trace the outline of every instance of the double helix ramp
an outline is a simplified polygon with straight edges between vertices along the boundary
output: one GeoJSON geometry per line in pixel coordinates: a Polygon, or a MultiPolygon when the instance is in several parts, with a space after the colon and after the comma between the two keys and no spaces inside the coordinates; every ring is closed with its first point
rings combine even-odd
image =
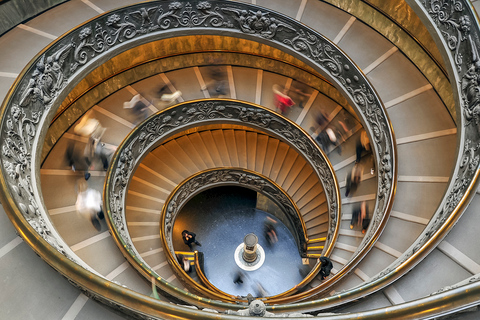
{"type": "MultiPolygon", "coordinates": [[[[422,233],[442,199],[455,162],[457,128],[443,102],[429,82],[404,54],[389,41],[355,17],[328,4],[318,1],[296,1],[286,5],[271,1],[257,1],[258,5],[265,6],[284,13],[320,30],[340,46],[362,69],[376,89],[387,109],[397,140],[399,178],[391,216],[384,231],[370,252],[347,278],[330,289],[328,294],[358,286],[375,276],[401,256],[422,233]],[[376,45],[364,46],[372,41],[376,45]]],[[[325,237],[326,217],[317,213],[322,208],[321,189],[310,181],[308,172],[298,168],[301,164],[281,142],[270,142],[269,138],[253,138],[253,133],[238,133],[234,130],[218,130],[215,141],[213,131],[204,139],[199,132],[171,141],[164,148],[161,156],[140,166],[129,191],[127,208],[130,221],[129,228],[136,245],[152,267],[162,271],[162,276],[182,288],[181,283],[169,269],[159,245],[158,220],[163,196],[194,171],[214,165],[245,166],[267,172],[293,193],[312,239],[325,237]],[[241,150],[249,150],[257,144],[255,161],[243,155],[241,150]],[[163,154],[177,154],[188,155],[180,160],[168,159],[163,154]],[[172,161],[162,166],[163,173],[159,175],[155,162],[172,161]],[[236,141],[234,147],[224,141],[236,141]],[[207,150],[207,145],[217,151],[207,150]]],[[[74,172],[64,163],[64,150],[69,141],[76,139],[71,130],[63,135],[42,165],[41,178],[44,201],[56,228],[75,253],[101,275],[147,295],[151,293],[151,286],[131,268],[117,250],[103,222],[101,231],[95,230],[90,222],[78,217],[75,211],[75,182],[83,177],[83,171],[74,172]]],[[[478,194],[466,212],[447,237],[412,271],[384,290],[366,298],[366,303],[349,305],[341,311],[352,312],[393,305],[422,298],[444,287],[453,285],[479,273],[480,257],[468,244],[476,241],[478,194]]],[[[86,2],[70,1],[50,10],[3,35],[2,58],[0,63],[1,91],[3,96],[30,58],[56,37],[81,22],[100,13],[86,2]],[[69,13],[76,12],[75,19],[64,19],[69,13]]],[[[103,138],[106,143],[115,148],[135,125],[135,118],[121,106],[138,92],[151,103],[150,114],[161,108],[149,96],[148,89],[170,84],[169,91],[182,90],[182,100],[200,99],[215,93],[210,86],[202,90],[204,84],[208,84],[208,69],[200,67],[177,70],[130,86],[93,106],[95,115],[107,129],[103,138]]],[[[344,182],[355,161],[355,144],[361,129],[354,120],[348,134],[343,138],[341,155],[334,148],[328,155],[342,188],[342,223],[339,237],[331,257],[335,273],[348,263],[363,238],[361,231],[349,229],[352,207],[362,201],[372,202],[376,195],[375,171],[372,176],[368,170],[369,160],[368,155],[362,159],[366,169],[360,186],[350,197],[344,197],[344,182]]],[[[257,103],[273,108],[271,86],[276,83],[295,85],[295,80],[259,69],[236,66],[224,66],[229,88],[226,97],[257,103]]],[[[32,262],[22,264],[22,275],[39,271],[44,277],[55,278],[50,270],[23,243],[19,243],[12,227],[6,221],[2,224],[2,261],[8,274],[14,276],[15,261],[25,259],[32,262]]],[[[337,124],[346,115],[330,100],[309,87],[302,89],[316,98],[307,99],[302,108],[295,105],[286,116],[298,123],[308,132],[314,123],[314,112],[321,110],[332,116],[328,123],[337,124]]],[[[64,314],[64,309],[73,304],[77,295],[66,280],[56,279],[55,283],[59,292],[65,293],[62,302],[65,308],[49,310],[55,315],[64,314]]],[[[103,188],[104,173],[97,162],[88,183],[100,192],[103,188]]],[[[113,8],[107,1],[93,1],[94,6],[104,11],[113,8]]],[[[89,302],[82,312],[102,312],[101,307],[89,302]]],[[[312,242],[308,246],[312,256],[322,251],[318,243],[312,242]]],[[[31,291],[44,292],[44,285],[30,286],[31,291]]],[[[320,284],[318,279],[312,286],[320,284]]]]}

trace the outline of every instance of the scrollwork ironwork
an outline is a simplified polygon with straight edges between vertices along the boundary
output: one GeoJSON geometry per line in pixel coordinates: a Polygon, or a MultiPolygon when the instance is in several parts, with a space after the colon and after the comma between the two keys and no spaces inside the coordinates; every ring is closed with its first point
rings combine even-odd
{"type": "MultiPolygon", "coordinates": [[[[379,184],[378,195],[385,200],[376,203],[374,217],[360,248],[367,246],[384,215],[393,194],[394,167],[393,162],[395,157],[392,136],[385,113],[381,107],[381,103],[368,81],[357,68],[337,47],[315,31],[284,15],[244,3],[220,1],[152,1],[118,9],[93,19],[59,39],[36,58],[15,85],[3,111],[1,136],[2,146],[1,162],[3,175],[9,190],[4,191],[14,196],[16,205],[32,226],[39,221],[43,231],[42,236],[46,241],[57,247],[48,235],[54,233],[42,221],[47,219],[44,206],[36,201],[36,186],[32,182],[35,170],[30,159],[36,138],[41,144],[42,128],[48,125],[48,120],[61,103],[57,98],[63,93],[67,83],[72,84],[76,76],[93,68],[94,64],[112,54],[112,50],[122,50],[123,46],[140,38],[155,37],[165,30],[186,29],[193,34],[207,29],[237,36],[257,37],[261,41],[283,47],[311,61],[313,66],[338,83],[339,89],[348,95],[368,128],[374,131],[374,146],[377,162],[379,184]]],[[[115,186],[127,185],[129,172],[133,163],[129,156],[122,154],[124,162],[115,169],[115,186]]],[[[338,223],[338,206],[334,187],[326,185],[325,189],[330,201],[330,232],[338,223]]],[[[108,205],[121,212],[123,193],[118,193],[108,200],[108,205]]],[[[260,112],[257,123],[270,126],[267,113],[260,112]]],[[[145,149],[150,138],[159,133],[153,130],[142,137],[145,149]]],[[[165,124],[155,126],[159,130],[177,124],[163,117],[165,124]]],[[[321,160],[313,158],[317,170],[323,172],[326,167],[321,165],[321,160]]],[[[223,110],[210,110],[204,117],[220,114],[223,110]]],[[[175,119],[184,124],[191,115],[185,113],[183,119],[175,119]]],[[[134,152],[141,147],[132,144],[130,152],[134,152]]],[[[63,240],[58,236],[58,245],[63,247],[63,240]]],[[[292,141],[302,141],[292,134],[292,141]]],[[[329,242],[332,237],[329,231],[329,242]]],[[[201,112],[194,115],[200,117],[201,112]]]]}
{"type": "MultiPolygon", "coordinates": [[[[130,251],[135,252],[126,228],[124,208],[126,191],[129,181],[140,159],[155,146],[159,145],[164,140],[174,133],[199,125],[216,121],[222,123],[226,121],[233,123],[237,122],[250,127],[258,128],[286,141],[305,157],[311,164],[324,188],[328,204],[330,235],[339,223],[339,201],[334,175],[325,157],[319,150],[317,145],[304,133],[292,123],[264,108],[237,101],[236,100],[208,100],[184,103],[166,110],[151,117],[131,134],[118,149],[119,154],[114,162],[107,195],[109,206],[109,213],[123,243],[130,251]]],[[[182,199],[189,197],[199,186],[221,181],[231,181],[233,173],[224,171],[214,171],[208,175],[204,175],[188,182],[181,190],[176,193],[176,201],[167,204],[165,216],[165,228],[168,234],[173,226],[173,221],[182,199]]],[[[238,176],[238,182],[265,193],[272,193],[273,187],[257,176],[244,173],[238,176]]],[[[296,211],[286,196],[284,198],[280,192],[273,199],[284,208],[285,212],[291,217],[297,216],[296,211]]],[[[325,246],[332,245],[330,237],[325,246]]],[[[296,230],[303,233],[303,228],[296,230]]]]}

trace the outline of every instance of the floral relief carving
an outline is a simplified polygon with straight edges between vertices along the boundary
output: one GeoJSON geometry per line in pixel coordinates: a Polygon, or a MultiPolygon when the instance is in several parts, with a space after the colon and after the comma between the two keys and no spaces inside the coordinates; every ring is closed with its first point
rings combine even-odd
{"type": "Polygon", "coordinates": [[[234,14],[233,16],[235,20],[238,24],[241,31],[248,34],[257,34],[264,38],[268,39],[272,39],[276,35],[277,31],[284,29],[295,33],[295,28],[288,24],[277,19],[266,12],[234,8],[230,7],[221,9],[225,12],[234,14]]]}
{"type": "MultiPolygon", "coordinates": [[[[138,159],[142,158],[143,154],[175,132],[206,121],[238,121],[247,125],[271,132],[287,141],[306,156],[313,165],[326,192],[329,206],[330,234],[334,233],[338,220],[338,209],[336,189],[332,172],[328,168],[327,163],[313,141],[308,138],[294,125],[277,115],[263,108],[247,105],[241,102],[217,100],[207,100],[198,102],[186,103],[169,109],[150,118],[127,139],[124,147],[120,148],[117,164],[114,164],[115,170],[111,178],[111,188],[108,193],[111,215],[120,236],[128,248],[134,247],[130,240],[126,227],[123,209],[128,182],[136,167],[138,159]]],[[[203,175],[187,182],[182,189],[177,191],[176,200],[166,205],[165,229],[168,234],[171,230],[175,215],[180,203],[191,195],[199,186],[232,180],[233,173],[226,171],[215,171],[207,175],[203,175]]],[[[247,185],[262,192],[271,193],[274,188],[264,180],[254,175],[244,173],[236,177],[239,183],[247,185]]],[[[290,216],[296,216],[296,211],[287,198],[278,193],[275,198],[290,216]]]]}
{"type": "MultiPolygon", "coordinates": [[[[381,104],[368,83],[352,62],[331,43],[319,34],[294,20],[271,11],[243,3],[212,1],[155,1],[125,7],[95,18],[61,38],[43,53],[26,72],[8,102],[2,127],[2,165],[20,210],[25,216],[40,219],[43,207],[35,202],[34,191],[31,182],[31,157],[34,138],[47,123],[41,122],[42,115],[52,107],[59,106],[61,102],[56,99],[74,75],[82,71],[95,59],[102,59],[107,52],[120,45],[136,39],[141,36],[159,34],[164,30],[187,27],[194,34],[196,29],[218,29],[221,33],[232,32],[257,37],[262,41],[274,42],[290,48],[313,63],[338,82],[341,89],[350,94],[351,99],[360,112],[372,134],[375,142],[377,164],[379,175],[379,197],[390,198],[393,193],[393,167],[394,151],[391,145],[391,136],[381,104]]],[[[186,110],[176,110],[177,114],[165,113],[143,131],[129,147],[128,153],[122,153],[114,174],[115,193],[109,199],[109,205],[119,214],[112,217],[123,236],[127,236],[127,231],[120,225],[124,191],[118,191],[128,185],[128,178],[135,165],[135,153],[147,149],[149,145],[164,133],[195,122],[218,119],[249,122],[262,128],[278,127],[271,132],[291,137],[290,141],[310,157],[318,172],[328,172],[328,166],[308,146],[308,141],[301,138],[295,130],[290,131],[277,126],[285,120],[264,111],[237,105],[233,107],[206,103],[186,110]]],[[[333,177],[325,176],[322,181],[329,199],[330,221],[330,230],[334,230],[338,220],[338,208],[335,187],[325,182],[333,177]]],[[[382,221],[388,200],[376,205],[374,221],[382,221]]],[[[48,239],[49,228],[44,224],[44,239],[48,239]]],[[[465,31],[468,24],[466,19],[461,26],[465,31]]],[[[374,230],[372,226],[367,233],[366,240],[374,230]]],[[[476,38],[468,36],[467,40],[476,38]]],[[[474,115],[480,112],[472,111],[474,115]]]]}

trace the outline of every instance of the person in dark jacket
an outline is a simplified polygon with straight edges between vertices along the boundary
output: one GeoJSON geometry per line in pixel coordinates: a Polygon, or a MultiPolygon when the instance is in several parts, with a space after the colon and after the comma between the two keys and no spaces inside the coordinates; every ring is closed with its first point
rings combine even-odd
{"type": "Polygon", "coordinates": [[[187,230],[183,230],[182,233],[182,238],[185,244],[189,246],[190,250],[192,250],[192,245],[193,243],[199,246],[201,246],[201,245],[196,239],[196,234],[187,230]]]}
{"type": "Polygon", "coordinates": [[[321,280],[323,280],[330,275],[331,270],[333,267],[333,265],[330,259],[326,257],[320,257],[319,259],[321,263],[321,268],[319,273],[321,277],[321,280]]]}

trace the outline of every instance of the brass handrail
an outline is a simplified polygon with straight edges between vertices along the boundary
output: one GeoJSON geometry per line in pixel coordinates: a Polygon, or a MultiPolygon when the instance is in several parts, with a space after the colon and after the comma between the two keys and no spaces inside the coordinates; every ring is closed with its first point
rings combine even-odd
{"type": "MultiPolygon", "coordinates": [[[[193,197],[199,193],[208,189],[214,186],[231,185],[232,181],[221,180],[212,182],[211,177],[215,177],[218,173],[221,177],[223,171],[231,176],[231,174],[237,172],[241,174],[246,174],[258,177],[275,188],[289,201],[289,205],[294,209],[301,222],[301,227],[303,231],[303,237],[306,237],[306,227],[299,211],[295,203],[285,191],[272,180],[256,172],[242,168],[234,168],[226,167],[224,168],[217,168],[205,170],[197,173],[186,179],[176,186],[166,200],[161,213],[160,224],[160,237],[167,259],[177,274],[182,274],[184,281],[191,287],[197,291],[201,292],[205,289],[191,278],[178,264],[174,258],[175,249],[173,248],[171,232],[173,231],[173,225],[176,215],[185,204],[193,197]],[[201,186],[195,182],[196,177],[200,180],[207,180],[208,184],[201,186]],[[174,202],[178,196],[186,193],[188,195],[180,201],[174,202]],[[193,190],[189,185],[193,181],[192,185],[196,186],[193,190]],[[169,230],[166,230],[168,225],[172,226],[169,230]],[[166,222],[167,216],[169,221],[166,222]],[[172,207],[176,209],[171,210],[172,207]],[[186,189],[187,191],[181,190],[186,189]]],[[[216,298],[233,303],[245,303],[247,300],[224,292],[213,285],[203,273],[199,277],[208,290],[216,293],[216,298]]],[[[246,181],[242,183],[237,184],[259,192],[262,192],[246,181]]]]}
{"type": "MultiPolygon", "coordinates": [[[[61,100],[66,94],[66,90],[75,84],[81,76],[93,68],[96,64],[107,60],[116,52],[146,41],[159,30],[146,30],[136,21],[128,25],[118,24],[116,19],[129,14],[129,11],[143,9],[147,4],[141,3],[102,15],[87,22],[58,40],[39,54],[22,73],[20,78],[16,81],[3,105],[1,139],[3,146],[8,148],[7,134],[17,134],[25,139],[26,153],[36,155],[39,142],[44,135],[44,126],[53,115],[61,100]],[[44,75],[46,68],[42,68],[39,63],[45,56],[56,59],[62,57],[53,70],[58,73],[56,79],[66,80],[53,88],[40,100],[28,101],[23,99],[31,90],[35,92],[48,92],[43,90],[44,82],[37,82],[35,76],[44,75]],[[117,37],[106,47],[92,49],[90,40],[94,38],[91,32],[101,30],[119,31],[120,42],[117,37]],[[26,112],[26,118],[36,120],[31,123],[38,124],[35,143],[31,144],[29,139],[32,128],[17,127],[18,122],[11,122],[18,117],[18,105],[26,112]],[[127,28],[127,38],[117,28],[127,28]],[[27,87],[30,82],[34,87],[27,87]]],[[[334,51],[340,61],[332,61],[324,66],[318,59],[306,52],[299,51],[296,46],[297,40],[302,41],[301,34],[315,35],[320,43],[325,40],[314,31],[292,19],[268,10],[247,4],[223,1],[207,1],[199,3],[196,7],[185,1],[172,2],[171,10],[183,10],[183,5],[188,6],[189,13],[202,17],[202,22],[198,24],[192,20],[189,30],[193,33],[197,31],[201,34],[207,29],[218,30],[218,16],[226,23],[220,33],[231,32],[240,37],[255,38],[260,41],[271,42],[311,62],[317,70],[324,72],[353,102],[360,112],[378,111],[381,116],[380,103],[369,83],[354,64],[347,58],[329,41],[325,41],[326,46],[334,51]],[[282,24],[281,28],[272,29],[267,26],[262,30],[254,27],[252,35],[235,18],[235,14],[242,10],[260,12],[271,17],[282,24]],[[222,8],[216,11],[220,2],[222,8]]],[[[34,189],[34,196],[18,182],[19,176],[12,174],[12,164],[8,154],[3,153],[2,158],[2,178],[8,182],[3,184],[5,194],[12,195],[12,212],[37,219],[48,219],[40,197],[34,189]],[[11,186],[19,186],[27,191],[16,190],[11,186]]],[[[20,179],[28,180],[28,186],[38,186],[36,168],[29,163],[18,163],[25,170],[19,172],[20,179]]],[[[384,167],[386,163],[392,163],[393,148],[388,150],[389,154],[384,154],[377,158],[378,168],[384,167]]],[[[384,119],[371,119],[362,113],[362,118],[369,130],[374,124],[384,128],[384,119]]],[[[50,237],[51,231],[48,226],[41,232],[45,240],[49,242],[52,248],[59,248],[50,237]]],[[[170,2],[151,1],[147,5],[169,6],[170,2]]],[[[391,199],[394,186],[388,185],[384,195],[391,199]]],[[[194,304],[196,297],[177,291],[194,304]]],[[[389,171],[379,178],[382,182],[389,181],[389,171]]],[[[337,233],[329,235],[329,245],[335,242],[337,233]]],[[[25,219],[24,223],[30,223],[34,225],[37,221],[25,219]]],[[[163,25],[170,29],[166,32],[174,32],[172,25],[163,25]]],[[[176,19],[173,12],[164,17],[176,19]]],[[[122,297],[112,297],[112,301],[122,300],[122,297]]],[[[46,64],[52,64],[51,60],[47,59],[46,64]]],[[[383,214],[385,207],[377,214],[383,214]]],[[[112,205],[116,203],[112,198],[112,205]]],[[[218,303],[219,309],[223,305],[218,303]]],[[[60,237],[58,241],[63,244],[60,237]]],[[[48,259],[48,254],[43,256],[48,259]]],[[[207,300],[198,299],[202,302],[207,300]]]]}
{"type": "MultiPolygon", "coordinates": [[[[112,206],[111,203],[124,203],[125,186],[121,181],[128,181],[138,164],[137,159],[142,159],[144,155],[170,137],[191,127],[222,121],[230,123],[237,123],[259,129],[269,134],[280,138],[297,150],[312,166],[324,188],[330,208],[329,220],[336,222],[329,224],[336,227],[331,233],[338,232],[339,219],[337,217],[340,206],[338,185],[331,165],[317,145],[302,129],[289,120],[282,117],[263,107],[248,103],[225,99],[207,99],[190,102],[185,102],[167,109],[149,118],[133,131],[127,137],[118,148],[112,160],[111,166],[107,174],[107,181],[104,192],[106,201],[107,220],[121,251],[126,255],[134,256],[135,268],[147,270],[146,276],[150,277],[151,270],[148,266],[139,256],[125,231],[123,224],[125,212],[118,205],[112,206]],[[282,136],[282,132],[287,132],[288,136],[282,136]]],[[[173,249],[170,242],[166,238],[171,232],[175,215],[169,205],[170,200],[167,200],[162,210],[161,225],[161,239],[164,248],[170,248],[165,252],[170,263],[177,273],[182,274],[183,270],[179,268],[172,256],[173,249]]],[[[192,287],[206,295],[225,301],[237,302],[234,298],[210,291],[185,277],[192,287]]],[[[178,185],[169,198],[173,197],[182,185],[178,185]]],[[[304,235],[306,230],[303,220],[300,218],[304,235]]],[[[334,242],[330,242],[328,246],[333,247],[334,242]]],[[[294,209],[299,217],[298,209],[294,209]]]]}
{"type": "Polygon", "coordinates": [[[199,258],[198,251],[195,251],[194,260],[195,269],[200,280],[203,284],[205,286],[209,289],[213,291],[217,291],[217,290],[221,293],[225,295],[229,295],[228,294],[220,290],[211,283],[203,272],[203,270],[199,261],[199,258]]]}

